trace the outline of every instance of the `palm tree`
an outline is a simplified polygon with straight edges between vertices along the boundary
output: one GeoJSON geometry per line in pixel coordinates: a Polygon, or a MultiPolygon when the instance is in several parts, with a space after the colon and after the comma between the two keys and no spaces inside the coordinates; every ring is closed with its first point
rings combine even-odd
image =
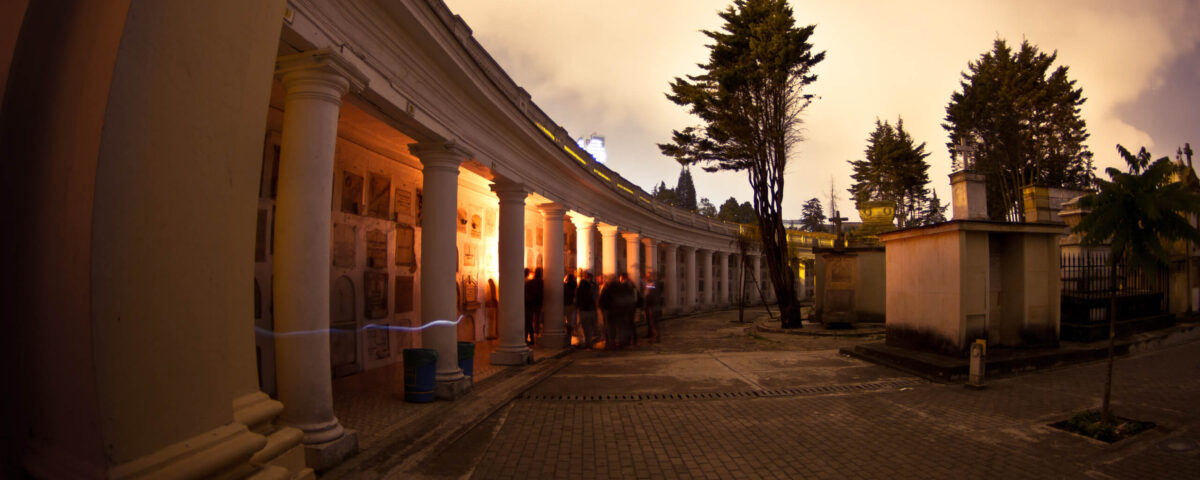
{"type": "Polygon", "coordinates": [[[1181,182],[1173,181],[1173,175],[1179,167],[1163,157],[1151,163],[1151,156],[1143,147],[1136,156],[1118,144],[1116,149],[1130,167],[1127,173],[1114,168],[1106,169],[1110,181],[1098,180],[1099,190],[1082,198],[1080,202],[1081,207],[1091,210],[1072,231],[1084,234],[1084,244],[1094,246],[1109,242],[1110,293],[1108,363],[1101,414],[1105,423],[1112,423],[1110,401],[1111,395],[1117,290],[1116,274],[1118,262],[1130,267],[1148,269],[1167,265],[1170,256],[1162,241],[1183,239],[1193,242],[1200,242],[1200,232],[1190,224],[1182,213],[1200,213],[1200,196],[1186,188],[1181,182]]]}

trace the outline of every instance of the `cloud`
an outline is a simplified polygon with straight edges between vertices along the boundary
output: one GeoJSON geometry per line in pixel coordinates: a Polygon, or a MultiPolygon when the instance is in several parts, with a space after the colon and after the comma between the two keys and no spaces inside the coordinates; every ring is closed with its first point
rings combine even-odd
{"type": "MultiPolygon", "coordinates": [[[[999,37],[1016,44],[1025,38],[1044,51],[1058,51],[1058,65],[1066,65],[1088,99],[1082,110],[1092,136],[1089,144],[1100,167],[1119,164],[1112,145],[1147,145],[1157,154],[1168,154],[1181,140],[1138,104],[1151,102],[1169,118],[1181,117],[1171,111],[1196,108],[1197,84],[1184,81],[1198,66],[1200,35],[1200,6],[1190,1],[1024,1],[1008,2],[793,2],[798,24],[817,24],[813,44],[828,54],[810,91],[822,97],[806,112],[805,140],[794,153],[787,178],[785,217],[797,217],[806,198],[827,196],[831,176],[844,197],[851,178],[847,160],[860,158],[875,119],[904,118],[906,127],[932,151],[930,177],[941,198],[949,199],[947,137],[940,125],[951,93],[959,88],[960,73],[999,37]],[[1164,95],[1181,97],[1176,102],[1162,101],[1164,95]]],[[[577,137],[596,132],[607,137],[610,166],[647,190],[662,180],[673,185],[680,167],[659,153],[655,144],[668,140],[671,131],[695,123],[686,112],[663,97],[671,78],[697,72],[696,64],[707,60],[706,40],[699,30],[719,28],[718,13],[729,1],[628,1],[589,2],[450,0],[446,3],[471,26],[477,39],[548,114],[577,137]]],[[[698,193],[718,203],[732,195],[744,201],[751,197],[743,174],[694,174],[698,193]]]]}

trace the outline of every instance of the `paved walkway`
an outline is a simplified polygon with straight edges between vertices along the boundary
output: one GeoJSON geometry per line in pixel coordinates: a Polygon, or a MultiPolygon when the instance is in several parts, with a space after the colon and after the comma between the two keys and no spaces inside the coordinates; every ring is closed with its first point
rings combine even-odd
{"type": "Polygon", "coordinates": [[[438,478],[972,478],[1200,478],[1200,448],[1177,452],[1168,447],[1186,448],[1200,439],[1200,343],[1193,342],[1118,360],[1113,397],[1118,415],[1155,422],[1159,427],[1113,446],[1067,433],[1046,426],[1079,410],[1098,406],[1104,371],[1102,363],[994,380],[985,391],[931,383],[885,368],[842,356],[832,349],[865,339],[829,338],[763,333],[730,322],[732,312],[666,321],[663,344],[616,352],[577,352],[563,360],[571,363],[502,408],[440,452],[402,472],[390,471],[387,476],[438,478]]]}

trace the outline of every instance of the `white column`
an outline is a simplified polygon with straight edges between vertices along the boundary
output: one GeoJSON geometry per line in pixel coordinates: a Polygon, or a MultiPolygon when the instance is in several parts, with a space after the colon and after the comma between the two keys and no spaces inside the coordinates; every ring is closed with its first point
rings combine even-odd
{"type": "Polygon", "coordinates": [[[665,276],[663,289],[665,287],[665,311],[673,313],[679,311],[680,307],[680,300],[679,296],[680,288],[680,284],[678,272],[678,245],[673,243],[664,243],[663,246],[665,250],[665,262],[664,266],[665,276]]]}
{"type": "Polygon", "coordinates": [[[720,273],[720,283],[718,291],[716,303],[723,306],[730,304],[730,291],[729,286],[732,276],[730,275],[729,260],[730,255],[729,252],[717,252],[717,262],[720,273]]]}
{"type": "Polygon", "coordinates": [[[685,285],[683,293],[684,300],[683,305],[684,311],[690,312],[697,309],[697,304],[698,276],[696,260],[696,248],[688,246],[681,246],[684,252],[686,269],[685,272],[685,285]]]}
{"type": "Polygon", "coordinates": [[[422,162],[423,194],[420,271],[421,299],[422,343],[425,348],[434,349],[438,352],[435,392],[437,398],[453,400],[466,394],[471,388],[471,379],[464,376],[457,359],[457,325],[443,322],[457,321],[456,294],[457,289],[455,277],[457,262],[455,247],[456,243],[457,200],[459,165],[472,155],[451,144],[443,143],[426,144],[410,145],[410,151],[422,162]]]}
{"type": "Polygon", "coordinates": [[[597,223],[597,228],[600,232],[602,236],[602,268],[601,273],[605,278],[599,281],[601,284],[610,276],[617,274],[617,240],[618,226],[601,223],[597,223]]]}
{"type": "Polygon", "coordinates": [[[543,311],[544,317],[542,334],[538,341],[540,345],[558,348],[569,346],[570,338],[564,330],[563,296],[564,260],[564,219],[565,209],[561,204],[547,203],[539,206],[543,214],[544,240],[543,274],[544,282],[543,311]]]}
{"type": "Polygon", "coordinates": [[[626,270],[627,274],[634,285],[639,286],[643,284],[642,271],[639,260],[640,242],[640,234],[631,232],[622,233],[622,236],[626,242],[626,270]]]}
{"type": "Polygon", "coordinates": [[[576,263],[578,269],[587,270],[591,271],[596,274],[593,263],[594,253],[594,235],[593,235],[595,223],[594,219],[575,212],[567,212],[576,228],[576,250],[577,254],[576,263]]]}
{"type": "Polygon", "coordinates": [[[277,75],[281,75],[286,94],[282,131],[273,258],[277,393],[284,406],[278,422],[301,429],[310,465],[320,469],[336,464],[357,450],[357,434],[345,430],[333,413],[329,344],[330,215],[334,156],[341,97],[351,86],[362,88],[362,76],[339,55],[330,51],[317,51],[282,57],[277,60],[277,75]]]}
{"type": "Polygon", "coordinates": [[[497,350],[491,354],[490,363],[498,365],[521,365],[532,362],[534,356],[525,343],[524,328],[524,233],[525,200],[528,194],[523,185],[498,178],[491,188],[499,198],[498,266],[499,282],[498,288],[499,316],[499,344],[497,350]]]}
{"type": "Polygon", "coordinates": [[[657,241],[644,236],[641,240],[644,246],[644,271],[651,276],[654,281],[658,283],[660,274],[658,263],[658,258],[657,241]]]}
{"type": "Polygon", "coordinates": [[[713,251],[706,249],[699,250],[700,260],[700,266],[704,281],[704,288],[702,302],[704,308],[710,308],[714,306],[714,293],[715,291],[713,269],[713,251]]]}

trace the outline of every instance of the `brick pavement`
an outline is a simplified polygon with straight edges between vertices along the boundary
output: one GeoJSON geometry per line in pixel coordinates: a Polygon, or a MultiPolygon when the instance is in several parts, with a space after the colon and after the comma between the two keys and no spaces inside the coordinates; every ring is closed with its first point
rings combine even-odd
{"type": "MultiPolygon", "coordinates": [[[[490,430],[473,437],[472,466],[451,472],[428,468],[411,473],[426,477],[515,478],[1032,478],[1200,478],[1200,451],[1170,452],[1161,447],[1166,439],[1200,439],[1200,343],[1193,342],[1118,360],[1114,390],[1115,407],[1120,415],[1159,423],[1159,427],[1113,446],[1047,427],[1075,411],[1098,406],[1103,377],[1102,363],[994,380],[982,391],[928,383],[864,392],[725,399],[611,401],[586,401],[517,399],[486,422],[490,430]]],[[[725,348],[711,321],[667,327],[682,352],[702,351],[712,341],[725,348]],[[698,339],[680,334],[688,327],[707,332],[698,339]]],[[[670,338],[662,346],[610,355],[614,361],[631,356],[672,354],[670,338]]],[[[443,455],[466,451],[465,445],[451,445],[443,455]]],[[[815,351],[804,355],[837,356],[833,351],[815,351]]],[[[807,345],[785,345],[782,349],[805,350],[807,345]]],[[[678,386],[664,381],[663,392],[678,386]]],[[[736,337],[735,342],[761,343],[736,337]]]]}

